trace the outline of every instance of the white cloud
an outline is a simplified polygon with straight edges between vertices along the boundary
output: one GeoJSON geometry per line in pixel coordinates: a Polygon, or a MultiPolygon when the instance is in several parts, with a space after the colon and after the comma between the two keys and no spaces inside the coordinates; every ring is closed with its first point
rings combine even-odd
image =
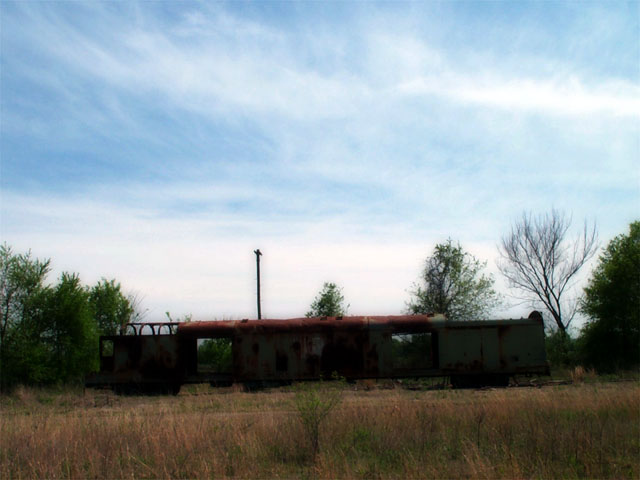
{"type": "Polygon", "coordinates": [[[589,88],[577,77],[559,78],[554,81],[528,78],[506,78],[494,75],[473,75],[456,72],[436,77],[423,77],[412,80],[398,86],[399,91],[408,95],[442,95],[455,101],[510,110],[522,110],[557,115],[591,115],[606,114],[619,116],[640,118],[640,87],[636,84],[619,80],[612,80],[593,88],[589,88]]]}
{"type": "MultiPolygon", "coordinates": [[[[191,6],[183,17],[164,18],[149,4],[140,4],[135,21],[112,9],[92,5],[75,16],[55,5],[18,7],[20,22],[3,20],[3,105],[3,160],[19,173],[31,175],[34,188],[18,193],[8,180],[2,196],[3,237],[20,249],[32,248],[37,256],[51,256],[58,268],[78,270],[89,283],[107,275],[144,294],[155,315],[193,313],[199,316],[253,316],[253,248],[265,250],[265,314],[301,315],[324,280],[341,282],[354,313],[392,313],[402,309],[421,262],[435,242],[452,237],[492,264],[496,241],[513,216],[524,209],[541,210],[554,206],[573,211],[576,218],[591,215],[605,224],[605,236],[615,234],[638,210],[638,120],[640,89],[634,80],[610,74],[599,76],[566,58],[550,62],[541,51],[536,56],[504,55],[502,45],[487,53],[471,45],[439,43],[400,22],[347,19],[340,29],[330,23],[309,29],[244,17],[220,7],[191,6]],[[37,139],[47,148],[41,159],[20,154],[37,139]],[[25,82],[34,95],[13,94],[7,85],[25,82]],[[56,169],[70,156],[72,182],[56,169]],[[15,165],[24,159],[34,164],[32,172],[15,165]],[[85,164],[85,174],[71,167],[85,164]],[[42,171],[58,174],[50,180],[42,171]]],[[[464,26],[449,18],[453,30],[464,26]]]]}
{"type": "Polygon", "coordinates": [[[334,228],[330,221],[311,226],[302,224],[293,234],[261,235],[259,224],[251,224],[249,233],[234,235],[237,227],[215,219],[199,218],[158,218],[138,208],[116,207],[92,200],[37,198],[5,193],[2,207],[12,215],[3,219],[3,229],[10,232],[5,238],[18,252],[31,248],[35,256],[52,258],[54,268],[54,276],[65,270],[79,272],[86,283],[93,283],[103,276],[121,281],[124,287],[141,293],[153,319],[160,319],[168,309],[174,316],[191,313],[198,317],[254,316],[255,279],[253,249],[260,247],[263,253],[264,314],[278,317],[302,315],[324,281],[335,281],[344,287],[354,314],[400,312],[404,307],[405,289],[415,280],[417,261],[424,253],[425,241],[402,240],[402,245],[387,242],[384,238],[362,237],[334,228]]]}
{"type": "MultiPolygon", "coordinates": [[[[236,223],[228,216],[208,218],[205,214],[183,219],[179,214],[168,218],[158,216],[143,208],[116,206],[99,199],[85,198],[72,199],[28,196],[4,193],[2,210],[12,214],[3,216],[4,239],[18,252],[31,248],[36,257],[52,258],[54,269],[52,280],[62,271],[77,271],[85,283],[92,284],[101,277],[115,278],[123,284],[125,290],[140,293],[150,320],[161,320],[167,310],[175,317],[191,313],[196,319],[255,317],[255,247],[262,250],[263,310],[265,317],[278,318],[303,315],[325,280],[341,285],[352,314],[397,314],[404,310],[411,286],[418,281],[423,262],[436,243],[444,241],[450,232],[438,231],[438,225],[431,226],[429,235],[416,236],[414,232],[383,224],[380,230],[361,233],[348,229],[340,218],[315,219],[314,223],[282,224],[282,231],[275,231],[272,223],[264,225],[256,218],[243,218],[236,223]]],[[[478,234],[484,227],[482,218],[477,224],[467,221],[462,226],[468,233],[458,237],[464,247],[479,259],[487,261],[487,271],[497,279],[500,290],[506,292],[495,267],[497,234],[480,239],[478,234]]],[[[529,306],[521,305],[495,314],[511,316],[527,315],[529,306]]]]}
{"type": "MultiPolygon", "coordinates": [[[[175,106],[209,116],[229,115],[279,117],[299,121],[366,116],[372,103],[386,103],[388,109],[396,109],[406,96],[433,96],[448,101],[467,103],[490,108],[530,111],[555,115],[606,115],[638,117],[640,109],[640,88],[637,83],[618,78],[584,79],[567,69],[557,71],[552,78],[520,75],[515,67],[494,60],[478,72],[473,61],[454,64],[445,51],[428,44],[426,40],[408,34],[395,35],[379,30],[380,26],[363,23],[349,36],[360,39],[360,54],[364,68],[355,71],[341,62],[331,72],[303,62],[305,46],[299,46],[300,39],[295,33],[283,32],[216,10],[188,14],[182,22],[173,21],[170,28],[165,25],[126,24],[119,34],[107,35],[108,26],[116,28],[120,22],[117,17],[105,16],[99,37],[86,27],[67,23],[61,18],[32,13],[30,20],[38,27],[31,30],[39,35],[29,40],[39,44],[62,65],[138,95],[152,93],[160,98],[171,100],[175,106]]],[[[58,82],[55,72],[51,72],[50,82],[58,82]]],[[[70,88],[59,84],[57,88],[70,88]]]]}

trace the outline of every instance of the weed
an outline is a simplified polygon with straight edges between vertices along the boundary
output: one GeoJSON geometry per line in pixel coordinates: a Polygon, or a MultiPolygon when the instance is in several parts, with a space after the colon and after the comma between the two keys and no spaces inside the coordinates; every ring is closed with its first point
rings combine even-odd
{"type": "Polygon", "coordinates": [[[341,401],[344,387],[342,379],[335,378],[333,382],[312,382],[299,384],[294,399],[294,405],[305,432],[310,448],[312,460],[315,461],[317,455],[320,447],[319,439],[320,435],[320,427],[328,415],[341,401]]]}
{"type": "Polygon", "coordinates": [[[353,391],[330,381],[304,385],[285,391],[245,393],[199,387],[198,395],[184,394],[174,397],[114,397],[99,391],[78,392],[19,388],[11,396],[0,396],[0,478],[353,478],[394,477],[411,478],[640,478],[640,384],[634,381],[606,383],[599,380],[564,386],[466,391],[379,389],[353,391]],[[302,418],[316,419],[306,428],[302,418]]]}

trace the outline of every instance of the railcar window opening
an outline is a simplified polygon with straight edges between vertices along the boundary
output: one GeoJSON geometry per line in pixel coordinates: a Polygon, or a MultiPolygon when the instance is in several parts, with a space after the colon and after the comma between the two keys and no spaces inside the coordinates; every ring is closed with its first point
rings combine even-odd
{"type": "Polygon", "coordinates": [[[392,358],[394,370],[401,372],[409,372],[437,368],[437,334],[429,332],[424,333],[401,333],[393,334],[391,338],[392,346],[392,358]]]}
{"type": "Polygon", "coordinates": [[[113,357],[114,353],[114,344],[113,340],[107,339],[106,339],[102,341],[101,356],[104,357],[113,357]]]}
{"type": "Polygon", "coordinates": [[[226,375],[232,373],[232,346],[233,342],[231,337],[222,337],[220,338],[199,338],[197,341],[197,372],[201,374],[217,374],[226,375]]]}

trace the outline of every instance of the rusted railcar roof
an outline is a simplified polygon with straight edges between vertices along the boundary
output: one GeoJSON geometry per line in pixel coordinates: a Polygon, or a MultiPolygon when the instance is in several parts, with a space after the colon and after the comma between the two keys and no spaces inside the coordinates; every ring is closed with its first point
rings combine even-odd
{"type": "Polygon", "coordinates": [[[480,321],[472,322],[455,322],[447,321],[443,315],[403,315],[401,316],[365,316],[276,319],[221,321],[194,321],[186,323],[181,323],[178,327],[178,334],[182,336],[206,338],[230,336],[235,334],[260,333],[295,332],[350,331],[357,331],[373,329],[387,329],[393,332],[401,332],[405,333],[427,331],[433,328],[479,328],[499,324],[511,324],[515,322],[532,323],[533,319],[480,321]]]}
{"type": "Polygon", "coordinates": [[[407,316],[367,316],[296,318],[288,319],[237,320],[233,321],[194,321],[181,324],[178,328],[178,333],[184,336],[229,335],[236,333],[245,333],[306,332],[329,330],[348,330],[352,331],[363,330],[379,327],[384,327],[406,329],[413,329],[428,326],[434,319],[445,317],[429,315],[409,315],[407,316]]]}

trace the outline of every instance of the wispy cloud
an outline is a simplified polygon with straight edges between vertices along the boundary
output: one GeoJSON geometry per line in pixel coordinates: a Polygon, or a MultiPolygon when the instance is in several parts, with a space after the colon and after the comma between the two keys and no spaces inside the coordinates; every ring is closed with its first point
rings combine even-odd
{"type": "Polygon", "coordinates": [[[90,279],[102,274],[121,278],[145,293],[160,313],[164,302],[206,313],[207,298],[233,316],[233,305],[252,296],[252,263],[245,258],[256,246],[270,251],[273,309],[278,315],[299,313],[322,281],[335,273],[350,296],[354,311],[401,309],[422,257],[434,243],[452,236],[491,261],[499,235],[522,209],[542,210],[555,206],[598,220],[606,236],[615,234],[638,213],[640,172],[637,166],[640,101],[637,63],[623,46],[637,44],[637,25],[621,5],[618,10],[595,4],[565,14],[564,5],[527,3],[497,13],[491,4],[410,4],[406,11],[386,4],[303,5],[296,11],[280,4],[248,5],[143,3],[135,4],[4,3],[2,7],[2,236],[12,243],[58,259],[62,268],[78,269],[90,279]]]}
{"type": "Polygon", "coordinates": [[[553,115],[608,115],[640,118],[640,86],[636,83],[616,80],[607,82],[594,88],[588,88],[576,77],[561,78],[554,81],[530,79],[525,78],[521,79],[487,78],[483,75],[477,76],[464,75],[457,74],[415,79],[399,86],[400,91],[409,95],[442,95],[455,101],[514,111],[521,110],[553,115]]]}
{"type": "MultiPolygon", "coordinates": [[[[348,38],[358,38],[360,54],[366,61],[355,71],[349,64],[337,63],[337,68],[327,71],[307,62],[297,34],[232,16],[216,9],[209,17],[195,11],[175,20],[154,18],[151,26],[134,22],[123,23],[117,12],[103,13],[97,35],[92,24],[68,23],[62,15],[31,10],[27,17],[34,28],[21,35],[41,48],[52,62],[66,70],[65,76],[85,75],[105,86],[115,87],[139,96],[150,94],[171,102],[175,107],[213,116],[229,115],[244,116],[262,115],[307,122],[316,120],[355,117],[371,103],[385,103],[388,109],[396,109],[407,96],[435,96],[447,101],[471,103],[483,107],[531,111],[556,115],[610,115],[639,116],[640,88],[636,82],[622,78],[584,79],[570,70],[558,71],[552,76],[522,76],[515,65],[495,60],[480,71],[475,68],[477,62],[469,59],[459,65],[452,63],[446,50],[430,45],[422,38],[376,32],[377,25],[358,24],[358,30],[349,33],[348,38]]],[[[30,77],[72,97],[78,84],[60,76],[60,70],[45,72],[39,67],[31,67],[30,77]]],[[[521,62],[539,62],[536,57],[521,62]]]]}

